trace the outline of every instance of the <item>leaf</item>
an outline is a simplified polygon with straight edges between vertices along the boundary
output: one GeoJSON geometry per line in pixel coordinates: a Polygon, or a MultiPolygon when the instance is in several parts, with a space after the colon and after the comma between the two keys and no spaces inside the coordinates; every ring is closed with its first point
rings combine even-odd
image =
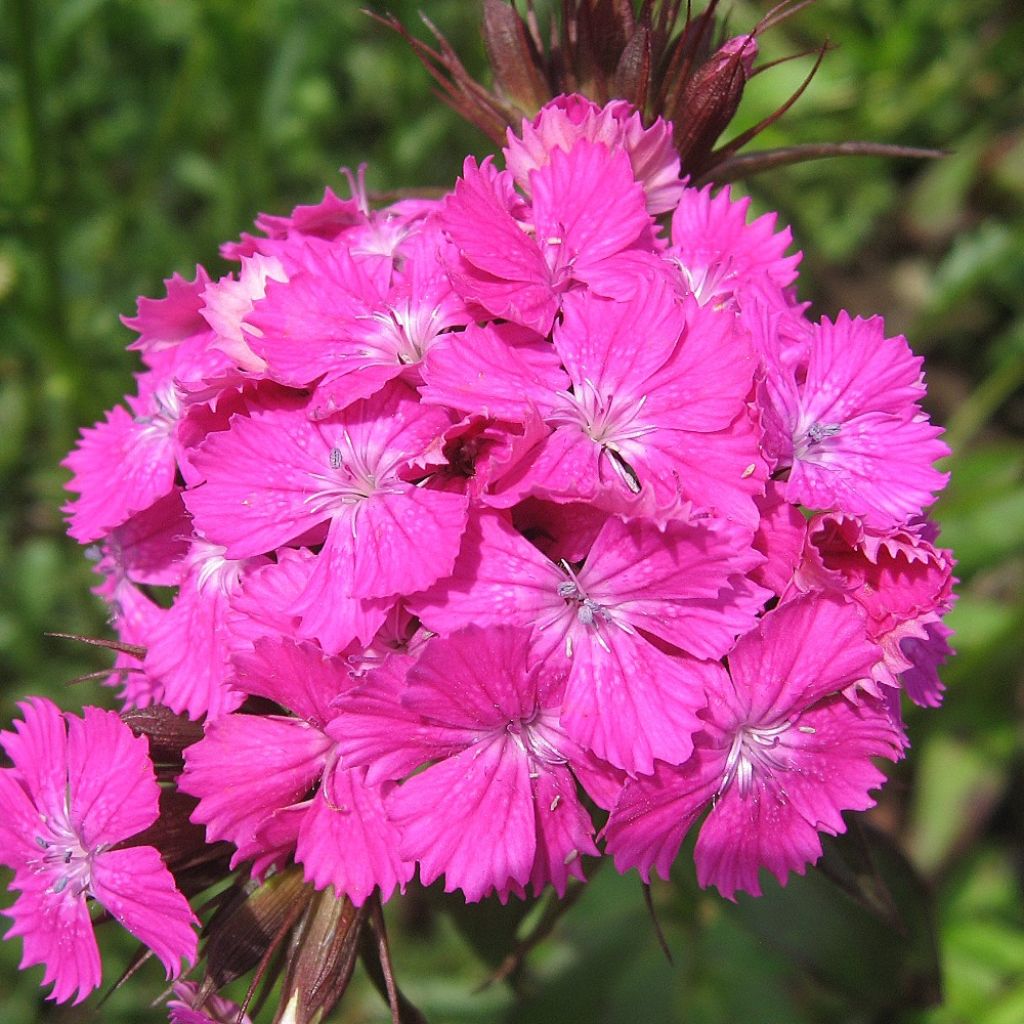
{"type": "Polygon", "coordinates": [[[761,898],[741,897],[732,913],[757,936],[796,963],[817,982],[843,996],[862,1013],[869,1010],[880,1015],[935,1005],[941,999],[941,980],[931,896],[922,879],[887,836],[863,825],[863,839],[854,833],[826,841],[824,862],[805,876],[791,877],[786,888],[769,881],[761,898]]]}

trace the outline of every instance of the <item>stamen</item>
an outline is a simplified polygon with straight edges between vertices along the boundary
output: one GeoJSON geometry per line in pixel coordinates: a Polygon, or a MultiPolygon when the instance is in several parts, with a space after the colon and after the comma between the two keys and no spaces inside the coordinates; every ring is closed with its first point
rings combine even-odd
{"type": "Polygon", "coordinates": [[[813,423],[807,432],[808,445],[816,445],[826,438],[835,436],[839,434],[841,429],[841,424],[829,424],[813,423]]]}

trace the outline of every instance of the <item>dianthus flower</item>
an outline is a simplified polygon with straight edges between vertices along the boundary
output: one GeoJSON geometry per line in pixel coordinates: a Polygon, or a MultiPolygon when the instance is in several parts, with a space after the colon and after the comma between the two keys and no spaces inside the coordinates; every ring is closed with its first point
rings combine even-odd
{"type": "Polygon", "coordinates": [[[21,705],[23,720],[15,723],[15,732],[0,732],[0,742],[14,767],[0,770],[0,861],[14,870],[13,886],[22,893],[7,914],[15,921],[7,936],[21,936],[25,946],[21,966],[45,965],[43,984],[53,983],[52,1000],[81,1002],[101,981],[99,955],[86,900],[95,899],[121,924],[155,952],[171,978],[179,972],[182,959],[192,964],[196,956],[195,918],[155,848],[126,843],[157,820],[159,792],[144,738],[136,738],[116,714],[87,706],[83,718],[63,715],[48,699],[36,698],[21,705]]]}

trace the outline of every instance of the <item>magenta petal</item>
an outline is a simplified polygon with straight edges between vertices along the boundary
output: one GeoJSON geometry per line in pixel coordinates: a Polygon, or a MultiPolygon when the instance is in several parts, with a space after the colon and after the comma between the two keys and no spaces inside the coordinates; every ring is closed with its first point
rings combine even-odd
{"type": "Polygon", "coordinates": [[[546,334],[558,307],[552,284],[551,273],[535,240],[527,236],[509,211],[516,199],[508,172],[496,172],[488,158],[479,167],[473,158],[466,158],[462,177],[443,207],[441,223],[460,255],[449,263],[449,271],[456,289],[465,300],[477,302],[496,317],[513,321],[546,334]]]}
{"type": "Polygon", "coordinates": [[[611,150],[602,144],[581,140],[568,152],[559,148],[551,152],[548,164],[528,174],[534,203],[533,212],[537,243],[559,250],[558,262],[584,279],[589,268],[635,244],[651,225],[651,219],[647,213],[642,186],[635,181],[628,157],[623,150],[611,150]]]}
{"type": "Polygon", "coordinates": [[[738,692],[750,694],[750,721],[769,723],[783,719],[796,707],[806,707],[821,697],[838,691],[853,682],[870,676],[871,667],[881,658],[881,651],[868,639],[864,619],[855,605],[821,595],[813,595],[781,606],[766,615],[755,632],[743,637],[729,657],[729,667],[738,692]]]}
{"type": "Polygon", "coordinates": [[[52,892],[52,875],[21,872],[16,874],[11,886],[23,893],[4,914],[15,922],[4,938],[23,937],[23,954],[19,967],[25,969],[37,964],[44,964],[43,985],[54,984],[48,998],[58,1002],[66,1002],[74,996],[74,1002],[79,1003],[101,983],[101,964],[92,923],[85,899],[74,895],[70,886],[58,895],[52,892]]]}
{"type": "Polygon", "coordinates": [[[157,819],[159,790],[149,756],[148,741],[143,737],[136,737],[116,713],[86,706],[83,720],[71,715],[68,720],[67,766],[70,801],[69,819],[87,850],[111,844],[143,831],[157,819]]]}
{"type": "Polygon", "coordinates": [[[298,719],[244,715],[227,715],[208,726],[205,738],[185,751],[185,769],[179,781],[179,788],[200,800],[191,820],[207,825],[208,841],[228,839],[238,847],[236,862],[261,853],[256,837],[257,828],[274,812],[301,800],[322,772],[331,742],[323,733],[298,719]]]}
{"type": "Polygon", "coordinates": [[[35,859],[39,851],[34,839],[39,812],[18,780],[16,770],[0,769],[0,863],[20,870],[28,861],[35,859]]]}
{"type": "Polygon", "coordinates": [[[41,697],[33,697],[18,705],[24,720],[13,720],[14,732],[0,731],[0,744],[12,761],[32,802],[48,820],[63,821],[67,815],[66,805],[67,769],[66,739],[67,735],[65,717],[52,701],[41,697]]]}
{"type": "Polygon", "coordinates": [[[461,888],[468,902],[476,902],[493,890],[506,897],[511,887],[525,885],[530,878],[536,850],[536,827],[528,758],[507,738],[501,736],[479,743],[409,779],[391,795],[387,803],[388,813],[402,834],[401,855],[419,861],[421,881],[427,885],[444,873],[446,892],[461,888]]]}
{"type": "Polygon", "coordinates": [[[387,900],[398,886],[402,892],[415,871],[414,861],[401,859],[398,852],[400,839],[398,830],[385,813],[382,787],[366,784],[364,769],[347,770],[338,765],[327,775],[300,828],[295,857],[303,866],[306,879],[319,889],[331,885],[338,896],[345,894],[358,906],[363,904],[378,886],[382,900],[387,900]]]}
{"type": "Polygon", "coordinates": [[[145,421],[139,422],[123,407],[119,406],[108,412],[106,420],[84,430],[75,450],[63,462],[75,475],[66,487],[81,494],[64,509],[70,514],[69,534],[81,543],[97,540],[173,490],[176,467],[170,433],[152,429],[145,421]]]}
{"type": "Polygon", "coordinates": [[[449,578],[440,582],[421,595],[415,595],[409,602],[410,609],[433,631],[444,635],[469,625],[531,625],[540,611],[548,607],[564,574],[516,531],[505,516],[493,513],[469,515],[461,550],[449,578]]]}
{"type": "Polygon", "coordinates": [[[401,700],[406,688],[406,674],[413,661],[409,657],[394,655],[379,668],[369,673],[365,683],[338,700],[338,716],[327,726],[327,733],[335,741],[344,763],[349,766],[368,766],[367,780],[372,785],[382,781],[401,778],[428,761],[453,755],[475,741],[477,734],[463,727],[447,727],[441,723],[425,723],[418,712],[407,707],[401,700]]]}
{"type": "Polygon", "coordinates": [[[182,959],[190,965],[195,962],[197,953],[197,921],[183,895],[178,891],[174,879],[153,847],[144,846],[103,852],[94,859],[92,870],[92,891],[97,899],[121,925],[152,949],[165,968],[168,979],[180,974],[182,959]]]}
{"type": "Polygon", "coordinates": [[[708,744],[706,735],[703,744],[699,740],[691,758],[683,766],[658,765],[651,776],[627,782],[604,830],[607,853],[614,856],[616,868],[621,872],[636,866],[645,882],[650,882],[652,868],[666,880],[684,838],[720,787],[725,770],[728,748],[708,744]]]}
{"type": "Polygon", "coordinates": [[[546,415],[554,406],[556,394],[567,386],[568,380],[553,349],[546,341],[534,348],[509,344],[507,327],[469,325],[465,332],[444,335],[428,351],[423,365],[424,401],[434,404],[442,404],[469,413],[478,413],[510,422],[524,422],[533,408],[546,415]]]}
{"type": "Polygon", "coordinates": [[[702,886],[715,885],[724,897],[732,900],[738,890],[760,896],[759,871],[765,866],[783,885],[790,871],[803,874],[807,865],[817,861],[823,851],[818,833],[791,804],[777,798],[768,785],[758,779],[746,797],[741,797],[738,786],[731,786],[721,795],[701,828],[695,850],[698,882],[702,886]]]}
{"type": "Polygon", "coordinates": [[[713,520],[672,521],[660,529],[651,521],[635,520],[627,524],[613,518],[606,521],[580,574],[581,585],[597,603],[614,608],[618,618],[700,658],[719,658],[731,649],[737,636],[751,629],[768,593],[747,580],[743,574],[759,564],[760,558],[749,546],[748,536],[741,528],[713,520]]]}
{"type": "Polygon", "coordinates": [[[309,643],[296,643],[286,639],[258,639],[251,653],[236,654],[233,659],[236,670],[235,685],[246,693],[265,697],[321,729],[335,714],[332,704],[339,695],[352,687],[353,682],[343,661],[325,656],[321,648],[309,643]]]}
{"type": "Polygon", "coordinates": [[[194,455],[194,463],[207,482],[185,494],[186,505],[194,517],[197,529],[208,541],[225,546],[228,558],[242,558],[266,552],[288,543],[329,518],[311,498],[317,490],[318,481],[330,468],[330,445],[309,421],[302,409],[275,409],[254,412],[250,417],[233,416],[229,430],[212,433],[194,455]]]}
{"type": "Polygon", "coordinates": [[[529,672],[530,634],[527,630],[505,625],[486,628],[471,626],[444,639],[436,638],[428,642],[407,677],[407,688],[402,697],[403,705],[429,721],[469,731],[469,735],[501,729],[507,721],[527,719],[533,715],[537,702],[537,685],[535,676],[529,672]]]}
{"type": "Polygon", "coordinates": [[[409,488],[401,492],[383,492],[366,501],[352,529],[355,533],[352,593],[360,598],[381,598],[423,590],[451,572],[460,547],[467,514],[467,500],[464,495],[422,488],[409,488]]]}
{"type": "Polygon", "coordinates": [[[533,796],[536,808],[537,828],[537,850],[530,881],[536,896],[549,882],[560,897],[564,896],[569,877],[585,880],[581,860],[583,856],[597,856],[599,852],[593,841],[593,823],[578,799],[575,782],[567,768],[557,765],[538,766],[538,775],[533,781],[533,796]]]}
{"type": "Polygon", "coordinates": [[[589,630],[574,645],[571,673],[565,695],[562,724],[569,735],[603,759],[630,773],[651,774],[656,758],[675,765],[685,761],[693,749],[692,737],[702,726],[696,712],[706,705],[705,686],[708,677],[722,671],[720,666],[700,662],[686,656],[670,656],[656,649],[649,641],[611,626],[599,635],[589,630]]]}
{"type": "Polygon", "coordinates": [[[213,579],[205,579],[201,571],[191,575],[182,585],[173,606],[161,615],[146,640],[147,650],[144,662],[145,673],[162,691],[161,701],[177,713],[183,713],[196,720],[205,714],[211,720],[235,709],[242,702],[242,695],[230,686],[228,633],[229,593],[213,579]]]}

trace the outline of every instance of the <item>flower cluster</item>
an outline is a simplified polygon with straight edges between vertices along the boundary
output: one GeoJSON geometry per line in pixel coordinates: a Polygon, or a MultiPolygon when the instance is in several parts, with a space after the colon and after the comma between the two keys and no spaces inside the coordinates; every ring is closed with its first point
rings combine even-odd
{"type": "MultiPolygon", "coordinates": [[[[794,295],[799,257],[771,214],[750,220],[748,200],[684,185],[668,123],[645,126],[632,108],[569,96],[552,101],[504,150],[506,169],[470,158],[448,196],[370,209],[362,182],[284,217],[260,216],[255,233],[223,248],[241,267],[222,279],[171,277],[165,298],[141,300],[131,326],[144,364],[135,393],[86,432],[70,457],[70,534],[93,550],[123,650],[110,678],[128,708],[161,704],[204,725],[176,780],[211,842],[233,843],[233,862],[260,878],[297,863],[310,884],[356,903],[439,878],[470,901],[564,889],[592,857],[610,855],[619,869],[666,875],[685,835],[703,817],[695,853],[700,884],[758,893],[762,867],[783,881],[821,856],[820,834],[844,831],[843,811],[866,809],[884,778],[875,761],[902,756],[901,692],[923,706],[939,703],[953,565],[922,512],[946,480],[933,464],[948,452],[923,410],[922,362],[875,317],[813,321],[794,295]]],[[[27,895],[14,911],[30,960],[45,960],[58,1000],[97,984],[93,962],[73,966],[37,936],[55,914],[82,914],[82,894],[93,895],[168,962],[195,949],[176,929],[190,914],[168,892],[150,848],[107,849],[152,821],[155,802],[123,824],[106,818],[94,796],[128,784],[126,770],[76,752],[90,729],[136,764],[138,753],[105,712],[71,720],[68,748],[38,779],[43,727],[53,750],[65,742],[57,711],[37,702],[6,746],[16,766],[0,774],[0,804],[24,829],[0,825],[0,854],[27,895]],[[160,893],[170,922],[159,935],[133,910],[160,893]],[[116,856],[146,864],[118,890],[109,865],[116,856]]]]}

